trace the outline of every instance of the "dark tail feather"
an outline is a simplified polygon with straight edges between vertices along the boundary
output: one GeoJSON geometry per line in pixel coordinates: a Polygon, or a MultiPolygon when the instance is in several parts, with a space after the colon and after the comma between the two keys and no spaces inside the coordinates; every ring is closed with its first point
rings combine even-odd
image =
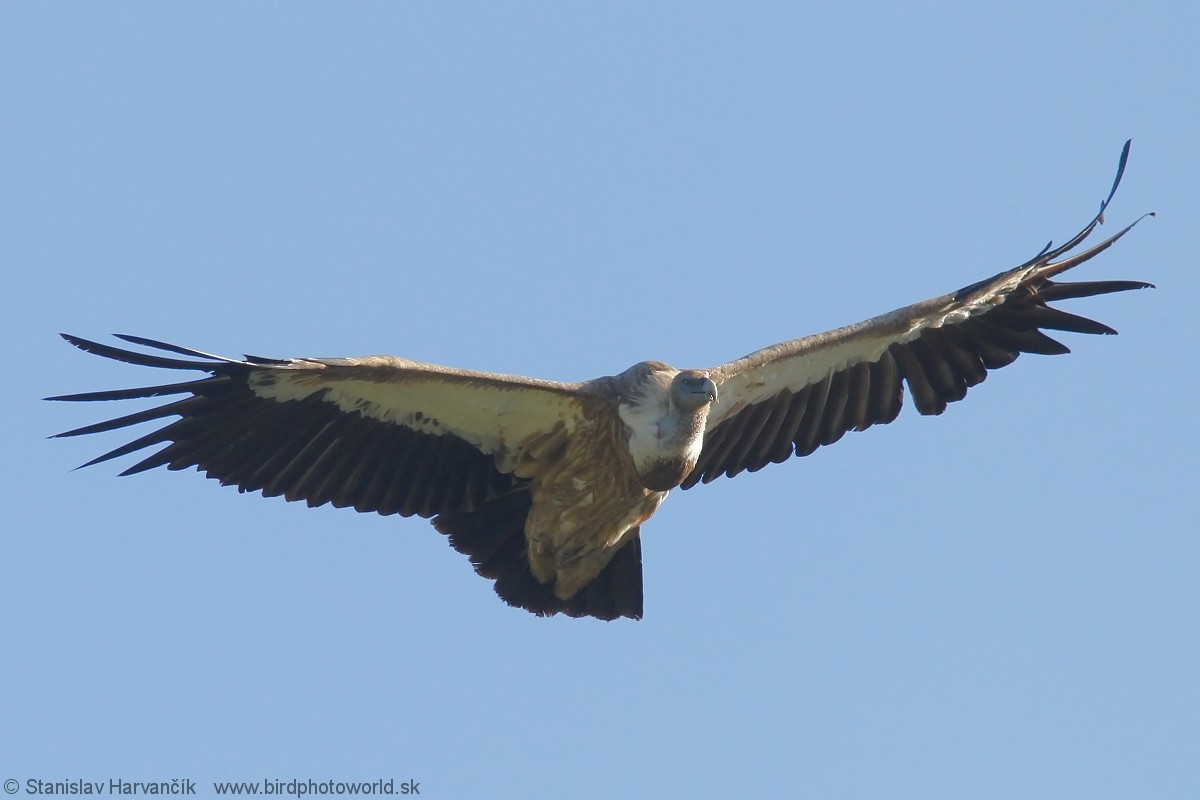
{"type": "Polygon", "coordinates": [[[615,619],[618,615],[640,620],[643,614],[643,590],[641,544],[640,531],[635,528],[631,533],[629,541],[619,549],[594,581],[582,588],[569,602],[570,606],[564,611],[571,616],[592,616],[604,619],[615,619]]]}
{"type": "Polygon", "coordinates": [[[620,617],[641,618],[643,607],[640,536],[635,536],[617,552],[597,578],[566,601],[554,596],[552,584],[541,584],[529,569],[526,553],[525,524],[531,505],[529,487],[522,486],[488,501],[479,510],[444,513],[434,520],[435,527],[449,538],[451,546],[469,557],[478,574],[494,581],[497,594],[509,604],[547,617],[561,612],[573,617],[589,616],[610,620],[620,617]]]}

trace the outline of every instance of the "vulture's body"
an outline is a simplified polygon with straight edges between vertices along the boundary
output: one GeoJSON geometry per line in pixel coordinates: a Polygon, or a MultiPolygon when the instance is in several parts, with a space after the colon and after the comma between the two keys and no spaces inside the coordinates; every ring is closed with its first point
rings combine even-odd
{"type": "MultiPolygon", "coordinates": [[[[935,414],[1023,352],[1057,354],[1068,350],[1041,330],[1109,334],[1111,327],[1050,307],[1048,302],[1147,287],[1138,281],[1056,282],[1050,279],[1104,251],[1133,226],[1088,249],[1071,254],[1099,224],[1112,191],[1095,218],[1063,247],[1048,248],[1025,264],[958,291],[834,331],[784,342],[710,369],[680,371],[658,361],[641,362],[619,374],[576,384],[454,369],[386,356],[337,359],[229,359],[129,335],[120,339],[185,358],[126,350],[66,335],[71,344],[98,355],[145,366],[210,373],[197,380],[133,389],[60,396],[57,400],[108,400],[184,395],[175,402],[61,434],[67,436],[105,431],[171,416],[179,419],[88,463],[97,463],[161,443],[167,445],[125,471],[125,475],[164,465],[171,469],[195,468],[241,490],[370,512],[429,517],[507,602],[537,613],[611,618],[642,615],[640,526],[653,515],[670,490],[762,468],[835,442],[846,432],[892,421],[900,410],[906,383],[919,413],[935,414]]],[[[1127,143],[1113,187],[1115,193],[1128,156],[1127,143]]]]}

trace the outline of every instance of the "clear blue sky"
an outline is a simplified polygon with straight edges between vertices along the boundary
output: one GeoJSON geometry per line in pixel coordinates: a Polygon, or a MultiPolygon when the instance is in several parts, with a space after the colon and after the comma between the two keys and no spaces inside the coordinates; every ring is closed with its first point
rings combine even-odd
{"type": "Polygon", "coordinates": [[[0,240],[4,243],[3,552],[0,568],[0,778],[194,779],[203,794],[212,780],[416,778],[425,797],[1195,798],[1200,795],[1200,527],[1197,523],[1196,219],[1200,219],[1200,114],[1195,3],[928,4],[3,4],[0,12],[0,240]],[[193,472],[114,477],[125,464],[70,471],[123,438],[45,439],[117,409],[41,403],[40,396],[158,382],[160,375],[77,353],[55,335],[130,332],[222,353],[286,356],[387,354],[571,381],[615,372],[645,357],[698,368],[954,289],[1018,263],[1085,224],[1110,186],[1122,142],[1133,136],[1133,154],[1107,230],[1152,209],[1160,212],[1080,276],[1153,280],[1160,289],[1071,303],[1121,331],[1120,337],[1067,336],[1072,356],[1020,358],[938,419],[911,414],[800,460],[672,496],[645,530],[646,617],[641,623],[539,618],[508,608],[426,522],[304,507],[221,488],[193,472]]]}

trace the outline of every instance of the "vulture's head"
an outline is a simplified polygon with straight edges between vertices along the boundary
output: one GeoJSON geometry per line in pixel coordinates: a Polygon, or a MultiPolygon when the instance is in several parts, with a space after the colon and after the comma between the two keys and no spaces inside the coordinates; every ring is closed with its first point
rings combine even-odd
{"type": "Polygon", "coordinates": [[[703,372],[696,370],[685,370],[678,373],[674,378],[671,385],[671,402],[673,407],[689,413],[696,413],[707,408],[710,404],[718,402],[718,392],[715,383],[703,372]]]}

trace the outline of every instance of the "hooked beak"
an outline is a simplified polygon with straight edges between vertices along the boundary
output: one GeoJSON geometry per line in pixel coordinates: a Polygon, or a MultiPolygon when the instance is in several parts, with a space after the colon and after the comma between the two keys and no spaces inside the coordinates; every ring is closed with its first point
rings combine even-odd
{"type": "Polygon", "coordinates": [[[715,403],[719,403],[719,394],[715,383],[710,379],[705,377],[698,387],[692,390],[691,394],[698,394],[704,396],[710,402],[715,403]]]}
{"type": "Polygon", "coordinates": [[[718,402],[718,390],[714,381],[702,372],[695,370],[690,370],[678,374],[672,383],[671,392],[673,400],[690,413],[695,412],[713,403],[718,402]]]}

